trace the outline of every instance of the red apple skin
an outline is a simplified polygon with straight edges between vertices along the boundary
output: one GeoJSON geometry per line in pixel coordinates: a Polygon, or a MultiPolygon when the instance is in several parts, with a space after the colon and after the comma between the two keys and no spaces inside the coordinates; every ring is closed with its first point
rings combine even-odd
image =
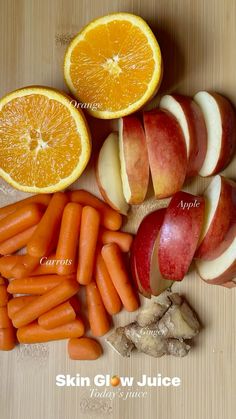
{"type": "Polygon", "coordinates": [[[146,291],[145,291],[140,282],[137,273],[136,263],[135,256],[134,256],[136,251],[135,248],[135,242],[134,240],[131,247],[130,260],[130,264],[132,277],[135,285],[140,294],[147,298],[151,298],[151,293],[146,291]]]}
{"type": "Polygon", "coordinates": [[[160,232],[160,240],[158,252],[159,267],[160,271],[164,278],[177,281],[181,281],[187,273],[193,258],[196,249],[203,223],[205,203],[204,198],[199,196],[195,196],[185,192],[180,191],[174,195],[167,209],[160,232]],[[184,205],[192,205],[188,210],[187,207],[183,208],[184,205]]]}
{"type": "Polygon", "coordinates": [[[143,202],[145,198],[147,192],[149,181],[149,168],[148,155],[146,141],[144,131],[140,120],[135,116],[127,116],[122,118],[123,126],[123,142],[124,156],[127,175],[131,191],[131,198],[129,202],[131,204],[139,204],[143,202]]]}
{"type": "Polygon", "coordinates": [[[187,177],[196,176],[201,168],[204,161],[206,155],[207,145],[207,132],[204,118],[201,110],[199,106],[195,103],[191,97],[186,96],[177,94],[172,94],[173,98],[179,103],[182,108],[185,115],[190,137],[190,149],[188,161],[187,177]]]}
{"type": "Polygon", "coordinates": [[[195,258],[201,259],[208,260],[214,259],[221,255],[229,246],[232,242],[235,236],[236,232],[236,183],[221,176],[221,189],[220,196],[217,208],[209,228],[206,235],[197,250],[195,254],[195,258]]]}
{"type": "Polygon", "coordinates": [[[222,124],[222,139],[220,155],[216,166],[212,175],[218,173],[224,169],[228,165],[231,160],[235,150],[236,144],[236,116],[235,111],[228,99],[221,95],[217,93],[213,92],[209,92],[215,99],[217,101],[221,116],[222,124]]]}
{"type": "Polygon", "coordinates": [[[141,287],[138,285],[139,290],[144,296],[153,294],[150,285],[150,270],[151,260],[153,248],[162,224],[164,217],[165,213],[165,209],[159,209],[147,215],[142,221],[139,227],[136,235],[133,242],[131,253],[131,266],[134,279],[136,283],[140,282],[141,287]]]}
{"type": "Polygon", "coordinates": [[[185,141],[182,130],[174,116],[167,111],[163,110],[153,110],[148,112],[144,112],[144,122],[150,167],[155,195],[159,199],[170,197],[175,193],[180,190],[185,180],[187,169],[187,153],[185,141]]]}

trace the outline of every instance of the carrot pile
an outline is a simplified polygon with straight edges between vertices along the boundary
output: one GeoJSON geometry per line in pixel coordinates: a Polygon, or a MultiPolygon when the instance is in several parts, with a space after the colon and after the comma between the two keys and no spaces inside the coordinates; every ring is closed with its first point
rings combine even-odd
{"type": "Polygon", "coordinates": [[[81,287],[85,287],[88,319],[92,335],[97,338],[109,332],[111,321],[111,316],[117,314],[124,307],[128,312],[138,309],[139,302],[127,271],[123,252],[129,252],[132,242],[132,235],[119,231],[122,224],[122,215],[84,189],[62,193],[36,195],[0,209],[0,350],[12,350],[17,342],[27,344],[54,340],[69,339],[68,352],[71,359],[97,359],[102,353],[101,344],[92,338],[84,337],[85,329],[80,313],[80,306],[77,293],[81,287]],[[27,249],[21,254],[17,253],[22,249],[27,249]]]}

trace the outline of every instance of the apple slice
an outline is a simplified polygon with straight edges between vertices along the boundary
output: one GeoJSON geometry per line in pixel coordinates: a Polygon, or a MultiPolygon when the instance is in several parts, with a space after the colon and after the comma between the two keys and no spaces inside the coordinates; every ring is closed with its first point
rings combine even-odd
{"type": "Polygon", "coordinates": [[[200,175],[204,177],[213,175],[223,170],[227,166],[231,159],[235,149],[236,141],[236,121],[235,112],[229,101],[224,97],[218,94],[204,91],[199,91],[194,97],[194,99],[201,109],[205,120],[207,131],[207,150],[204,162],[199,172],[200,175]]]}
{"type": "Polygon", "coordinates": [[[124,196],[127,202],[131,204],[141,204],[144,200],[147,192],[149,180],[149,166],[146,142],[144,131],[141,123],[136,116],[127,116],[119,120],[119,143],[121,166],[121,173],[124,196]]]}
{"type": "Polygon", "coordinates": [[[137,234],[135,237],[131,251],[131,264],[132,272],[138,286],[139,292],[146,297],[152,295],[150,294],[157,295],[172,284],[170,282],[165,280],[165,283],[159,274],[157,261],[156,250],[157,240],[159,231],[164,218],[165,209],[159,209],[147,215],[140,224],[137,234]]]}
{"type": "Polygon", "coordinates": [[[191,195],[191,194],[181,191],[174,195],[167,209],[160,232],[160,240],[158,252],[159,265],[160,271],[164,278],[172,280],[182,280],[190,267],[197,245],[201,231],[203,222],[205,205],[203,197],[191,195]]]}
{"type": "Polygon", "coordinates": [[[152,251],[150,267],[150,286],[152,294],[152,295],[157,296],[159,295],[168,288],[172,286],[173,282],[172,280],[168,280],[164,278],[161,274],[159,267],[158,254],[158,250],[160,238],[160,232],[159,232],[152,251]]]}
{"type": "Polygon", "coordinates": [[[147,293],[151,294],[150,279],[150,268],[151,258],[153,250],[154,245],[162,224],[164,217],[165,209],[160,209],[147,215],[142,221],[139,227],[136,235],[134,239],[134,260],[136,268],[136,272],[142,287],[147,293]]]}
{"type": "Polygon", "coordinates": [[[200,107],[190,97],[177,94],[170,95],[164,95],[161,99],[160,104],[160,108],[165,109],[175,116],[182,129],[186,145],[188,162],[187,176],[196,176],[201,168],[205,158],[207,146],[207,134],[205,122],[200,107]]]}
{"type": "Polygon", "coordinates": [[[195,260],[197,270],[200,276],[205,282],[216,285],[220,285],[225,284],[233,280],[236,276],[236,237],[228,247],[221,255],[214,259],[210,260],[195,260]]]}
{"type": "Polygon", "coordinates": [[[119,212],[124,215],[128,215],[127,214],[129,207],[125,199],[123,192],[121,177],[121,172],[119,154],[119,141],[117,133],[111,133],[106,139],[103,144],[100,150],[97,162],[96,169],[96,176],[97,182],[100,192],[104,199],[111,207],[119,212]]]}
{"type": "Polygon", "coordinates": [[[187,154],[184,136],[181,128],[176,118],[167,111],[161,110],[152,110],[154,111],[144,112],[144,122],[150,167],[154,190],[156,198],[160,199],[169,197],[181,189],[185,179],[187,170],[187,154]]]}
{"type": "Polygon", "coordinates": [[[151,292],[144,289],[142,286],[137,273],[136,261],[135,254],[136,253],[135,246],[135,240],[134,240],[131,247],[130,258],[130,263],[132,276],[137,289],[138,289],[139,293],[143,295],[143,296],[147,298],[151,298],[151,292]]]}
{"type": "Polygon", "coordinates": [[[206,190],[204,194],[206,205],[203,227],[199,241],[199,246],[195,254],[195,258],[206,259],[204,260],[214,259],[222,254],[234,239],[236,231],[236,183],[233,182],[221,176],[217,175],[213,179],[206,190]]]}

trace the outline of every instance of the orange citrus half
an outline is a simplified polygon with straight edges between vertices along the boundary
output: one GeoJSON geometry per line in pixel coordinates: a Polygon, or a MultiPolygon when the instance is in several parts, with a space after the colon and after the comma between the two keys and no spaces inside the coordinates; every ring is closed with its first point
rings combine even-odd
{"type": "Polygon", "coordinates": [[[108,15],[97,19],[87,25],[72,41],[68,48],[65,56],[64,67],[65,80],[70,90],[77,99],[84,104],[88,112],[98,118],[109,119],[121,117],[136,111],[146,103],[156,92],[160,84],[162,76],[162,60],[159,45],[151,29],[142,18],[128,13],[117,13],[108,15]]]}
{"type": "Polygon", "coordinates": [[[22,191],[39,193],[59,191],[71,184],[80,176],[87,164],[91,153],[90,136],[86,121],[81,110],[75,108],[67,96],[53,89],[42,87],[33,86],[14,91],[0,100],[0,176],[14,187],[22,191]]]}

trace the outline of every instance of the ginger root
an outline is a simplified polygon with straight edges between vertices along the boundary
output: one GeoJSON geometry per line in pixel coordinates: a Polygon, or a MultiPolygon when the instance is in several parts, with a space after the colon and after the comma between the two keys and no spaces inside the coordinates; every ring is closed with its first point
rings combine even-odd
{"type": "Polygon", "coordinates": [[[149,305],[141,309],[138,314],[136,321],[129,324],[123,327],[118,328],[108,337],[107,341],[117,352],[123,356],[130,356],[131,351],[135,348],[139,351],[154,357],[160,357],[164,355],[170,355],[178,357],[183,357],[187,355],[191,347],[184,340],[192,339],[200,330],[200,324],[194,312],[183,297],[178,294],[167,291],[157,297],[152,298],[149,305]]]}

